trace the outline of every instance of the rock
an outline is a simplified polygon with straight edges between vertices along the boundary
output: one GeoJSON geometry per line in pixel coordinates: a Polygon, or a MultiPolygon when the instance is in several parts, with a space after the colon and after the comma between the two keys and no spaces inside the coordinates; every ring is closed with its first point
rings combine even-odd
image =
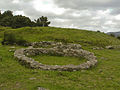
{"type": "Polygon", "coordinates": [[[28,79],[30,80],[36,80],[36,78],[34,77],[30,78],[28,79]]]}
{"type": "Polygon", "coordinates": [[[9,52],[14,52],[16,50],[15,46],[11,46],[13,47],[10,47],[9,52]]]}
{"type": "Polygon", "coordinates": [[[38,90],[48,90],[50,89],[46,89],[42,87],[38,87],[38,90]]]}
{"type": "Polygon", "coordinates": [[[33,46],[29,46],[28,48],[33,48],[33,46]]]}
{"type": "MultiPolygon", "coordinates": [[[[87,69],[91,67],[96,65],[97,63],[96,57],[93,55],[95,54],[88,51],[81,49],[81,45],[73,44],[67,44],[65,45],[61,43],[57,43],[49,42],[45,41],[47,42],[43,42],[35,43],[32,45],[36,44],[45,45],[59,45],[55,47],[57,48],[52,47],[54,48],[36,48],[30,47],[26,49],[19,49],[15,51],[14,56],[15,57],[21,62],[27,66],[34,69],[50,70],[66,71],[74,71],[78,70],[76,71],[83,69],[87,69]],[[28,56],[32,56],[39,55],[41,54],[55,55],[62,56],[71,56],[80,58],[81,56],[87,59],[88,61],[82,64],[78,65],[61,65],[63,66],[57,65],[45,65],[38,62],[31,58],[27,57],[28,56]]],[[[32,80],[36,78],[30,78],[32,80]]]]}
{"type": "Polygon", "coordinates": [[[10,49],[15,49],[15,46],[11,46],[10,49]]]}
{"type": "Polygon", "coordinates": [[[100,57],[101,60],[106,60],[108,59],[104,57],[100,57]]]}
{"type": "Polygon", "coordinates": [[[114,49],[114,46],[107,46],[104,48],[109,49],[114,49]]]}
{"type": "Polygon", "coordinates": [[[16,50],[14,49],[10,49],[9,52],[14,52],[16,50]]]}
{"type": "Polygon", "coordinates": [[[93,50],[101,50],[105,48],[99,47],[94,47],[93,50]]]}

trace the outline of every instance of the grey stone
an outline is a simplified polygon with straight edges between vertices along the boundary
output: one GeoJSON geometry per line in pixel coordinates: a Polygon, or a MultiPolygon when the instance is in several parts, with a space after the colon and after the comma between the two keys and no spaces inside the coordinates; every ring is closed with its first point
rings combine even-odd
{"type": "Polygon", "coordinates": [[[106,49],[114,49],[114,46],[106,46],[106,49]]]}
{"type": "Polygon", "coordinates": [[[42,87],[38,87],[38,90],[48,90],[50,89],[46,89],[42,87]]]}
{"type": "Polygon", "coordinates": [[[33,43],[33,47],[30,47],[26,49],[19,49],[15,51],[14,56],[15,57],[20,61],[24,63],[22,64],[25,64],[30,67],[35,69],[50,70],[66,71],[74,71],[78,70],[76,71],[83,69],[87,69],[91,67],[91,66],[95,66],[97,63],[96,56],[95,58],[94,53],[89,52],[85,50],[81,49],[81,45],[75,44],[67,44],[65,45],[60,42],[60,43],[53,42],[49,42],[45,41],[46,42],[33,43]],[[56,65],[46,65],[42,64],[37,61],[33,61],[35,60],[26,56],[33,56],[38,55],[40,54],[48,54],[52,55],[67,56],[80,57],[82,56],[88,60],[88,61],[82,64],[78,65],[62,65],[64,66],[56,65]],[[46,47],[50,45],[54,45],[54,47],[50,48],[32,48],[37,44],[39,46],[45,45],[46,47]]]}

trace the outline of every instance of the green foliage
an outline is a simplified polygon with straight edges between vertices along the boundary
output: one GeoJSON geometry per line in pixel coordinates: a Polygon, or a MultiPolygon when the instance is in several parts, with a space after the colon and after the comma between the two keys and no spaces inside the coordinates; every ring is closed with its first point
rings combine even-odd
{"type": "Polygon", "coordinates": [[[97,30],[97,32],[100,32],[100,30],[97,30]]]}
{"type": "Polygon", "coordinates": [[[45,27],[49,25],[50,23],[47,18],[48,17],[41,16],[43,17],[41,17],[36,20],[35,21],[36,25],[39,26],[45,27]]]}
{"type": "MultiPolygon", "coordinates": [[[[120,49],[114,49],[110,50],[106,49],[100,50],[95,50],[91,49],[92,45],[98,46],[105,45],[120,45],[120,40],[117,39],[108,35],[101,33],[83,30],[70,29],[47,27],[36,27],[34,28],[28,27],[11,30],[10,28],[4,27],[0,27],[0,40],[4,39],[3,38],[3,32],[9,32],[11,31],[15,36],[15,37],[20,35],[22,37],[26,40],[33,42],[49,40],[53,41],[56,39],[65,39],[67,43],[68,42],[78,43],[82,45],[82,47],[91,52],[95,53],[95,56],[97,56],[98,64],[94,67],[90,69],[86,70],[76,71],[72,72],[62,71],[63,72],[57,71],[51,71],[35,69],[30,69],[23,66],[13,57],[14,52],[7,52],[10,50],[11,46],[4,45],[0,45],[0,56],[2,57],[2,61],[0,61],[0,89],[3,90],[37,90],[39,86],[40,87],[46,88],[50,90],[102,90],[119,90],[120,88],[120,49]]],[[[40,59],[43,63],[50,64],[59,64],[60,60],[62,60],[60,64],[66,63],[74,63],[74,61],[71,62],[70,58],[65,59],[64,57],[53,57],[45,56],[41,57],[37,56],[39,57],[33,57],[39,60],[40,59]],[[52,59],[58,59],[54,62],[53,63],[54,60],[52,59]]],[[[20,48],[24,48],[20,46],[16,46],[16,49],[20,48]]]]}
{"type": "Polygon", "coordinates": [[[116,37],[120,40],[120,36],[116,37]]]}
{"type": "Polygon", "coordinates": [[[6,16],[8,17],[3,17],[5,18],[1,19],[0,24],[1,26],[10,27],[12,26],[13,22],[13,17],[6,16]]]}
{"type": "Polygon", "coordinates": [[[20,45],[24,45],[25,46],[27,42],[27,41],[23,39],[20,35],[16,35],[15,33],[6,31],[5,33],[4,31],[4,37],[2,43],[4,45],[10,45],[8,44],[13,45],[17,45],[15,44],[20,45]]]}
{"type": "MultiPolygon", "coordinates": [[[[50,90],[102,90],[119,90],[120,86],[120,50],[95,50],[89,49],[89,51],[94,52],[97,57],[98,63],[96,66],[90,69],[86,70],[76,71],[72,72],[62,71],[63,72],[57,71],[51,71],[35,69],[30,69],[23,66],[13,57],[14,52],[8,52],[11,46],[4,46],[0,45],[0,56],[2,56],[2,61],[0,61],[0,89],[3,90],[37,90],[39,86],[40,87],[46,88],[50,90]],[[103,58],[101,60],[101,57],[105,57],[103,58]]],[[[46,59],[43,60],[45,60],[51,58],[46,56],[46,59]]],[[[17,46],[16,48],[22,48],[17,46]]],[[[63,60],[67,60],[65,59],[63,58],[63,60]]],[[[57,61],[56,61],[57,63],[59,62],[57,61]]],[[[47,61],[42,61],[45,62],[47,61]]],[[[68,61],[63,61],[66,62],[68,61]]]]}
{"type": "Polygon", "coordinates": [[[119,40],[115,38],[110,36],[103,33],[99,33],[97,32],[84,30],[70,29],[61,28],[47,27],[27,27],[23,28],[15,29],[14,32],[17,36],[18,35],[20,34],[23,38],[24,36],[24,39],[30,42],[46,41],[54,41],[66,43],[77,43],[83,45],[98,46],[103,47],[109,45],[116,45],[120,44],[120,41],[119,40]]]}
{"type": "Polygon", "coordinates": [[[50,23],[47,18],[48,17],[45,17],[43,16],[34,21],[31,21],[29,17],[24,16],[20,15],[17,15],[13,16],[12,11],[8,11],[10,10],[6,11],[2,14],[0,12],[0,25],[2,26],[16,28],[25,27],[29,26],[32,27],[36,26],[47,27],[50,23]]]}
{"type": "Polygon", "coordinates": [[[2,15],[2,17],[8,17],[6,16],[12,17],[13,16],[13,12],[9,10],[7,11],[5,11],[2,15]]]}
{"type": "Polygon", "coordinates": [[[115,35],[111,33],[110,36],[115,37],[115,35]]]}
{"type": "Polygon", "coordinates": [[[28,26],[32,26],[31,21],[29,18],[21,15],[16,15],[18,16],[14,16],[12,26],[12,28],[18,28],[28,26]]]}

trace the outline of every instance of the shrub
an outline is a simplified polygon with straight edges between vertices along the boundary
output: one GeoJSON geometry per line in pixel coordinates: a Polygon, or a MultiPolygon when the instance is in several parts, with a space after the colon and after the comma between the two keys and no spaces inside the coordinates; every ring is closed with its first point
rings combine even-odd
{"type": "Polygon", "coordinates": [[[120,40],[120,36],[119,36],[116,38],[120,40]]]}
{"type": "Polygon", "coordinates": [[[111,33],[110,36],[115,37],[115,35],[111,33]]]}
{"type": "Polygon", "coordinates": [[[17,35],[13,32],[4,32],[4,38],[2,42],[3,45],[20,45],[25,46],[27,43],[27,41],[23,39],[20,35],[17,35]]]}
{"type": "Polygon", "coordinates": [[[100,32],[98,29],[97,32],[100,32]]]}

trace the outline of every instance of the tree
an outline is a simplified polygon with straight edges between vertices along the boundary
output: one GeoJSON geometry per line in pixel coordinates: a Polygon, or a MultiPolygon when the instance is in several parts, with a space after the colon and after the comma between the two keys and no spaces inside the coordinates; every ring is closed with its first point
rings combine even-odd
{"type": "Polygon", "coordinates": [[[28,26],[32,26],[32,24],[31,20],[27,17],[20,15],[16,15],[15,17],[14,15],[12,26],[12,28],[18,28],[28,26]]]}
{"type": "Polygon", "coordinates": [[[36,26],[38,26],[47,27],[50,23],[50,21],[48,21],[47,17],[41,16],[43,17],[41,17],[36,20],[35,19],[36,26]]]}
{"type": "Polygon", "coordinates": [[[6,26],[11,27],[12,23],[13,17],[12,11],[8,10],[9,11],[5,11],[2,15],[0,11],[0,25],[3,26],[8,27],[6,26]]]}
{"type": "Polygon", "coordinates": [[[45,17],[43,16],[34,21],[31,21],[30,18],[25,16],[19,15],[14,16],[12,11],[8,10],[9,11],[5,11],[5,12],[1,14],[1,11],[0,14],[0,25],[2,26],[16,28],[24,27],[28,26],[32,27],[36,26],[40,26],[45,27],[49,25],[50,23],[47,18],[48,17],[45,17]]]}
{"type": "Polygon", "coordinates": [[[3,26],[7,27],[11,27],[13,21],[13,17],[5,16],[7,17],[2,18],[0,21],[0,25],[3,26]]]}
{"type": "Polygon", "coordinates": [[[13,16],[13,12],[9,10],[7,11],[5,11],[2,15],[2,17],[6,17],[7,16],[12,17],[13,16]]]}

